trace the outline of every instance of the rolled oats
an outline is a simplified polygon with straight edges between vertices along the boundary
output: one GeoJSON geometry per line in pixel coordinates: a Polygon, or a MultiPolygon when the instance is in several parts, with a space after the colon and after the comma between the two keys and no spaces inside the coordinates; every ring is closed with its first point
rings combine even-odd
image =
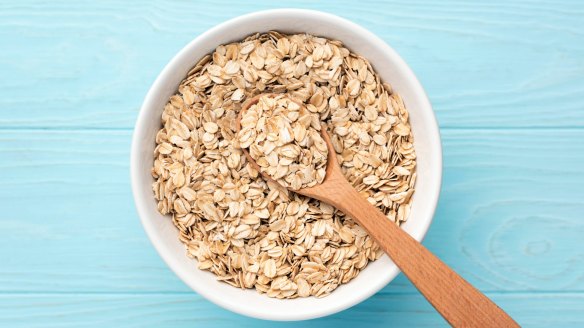
{"type": "MultiPolygon", "coordinates": [[[[375,73],[366,59],[349,51],[341,42],[304,34],[286,35],[276,32],[251,35],[243,41],[220,46],[196,63],[165,106],[162,116],[162,127],[156,136],[155,161],[152,169],[154,194],[161,214],[170,214],[190,257],[197,259],[199,268],[213,272],[219,280],[239,288],[252,288],[271,297],[284,298],[325,296],[339,286],[352,280],[368,263],[380,257],[383,253],[364,230],[351,219],[327,204],[290,192],[271,182],[266,182],[246,160],[239,147],[244,136],[236,134],[235,121],[244,101],[261,93],[284,93],[298,103],[302,103],[310,114],[310,126],[317,129],[321,122],[325,124],[336,153],[327,156],[336,156],[346,177],[365,198],[384,212],[389,219],[399,224],[408,218],[416,177],[416,160],[408,113],[400,96],[375,73]]],[[[304,141],[309,133],[303,129],[291,127],[294,138],[289,144],[304,141]]],[[[299,151],[294,147],[288,147],[281,152],[293,157],[299,151]]],[[[270,165],[272,160],[267,154],[266,160],[270,165]]],[[[289,175],[285,174],[279,178],[286,180],[289,175]]]]}
{"type": "Polygon", "coordinates": [[[265,173],[282,185],[293,190],[310,187],[322,182],[326,174],[326,169],[328,150],[325,142],[320,133],[321,128],[319,118],[315,113],[311,113],[302,106],[283,95],[266,95],[259,98],[258,102],[244,111],[240,122],[241,128],[237,136],[237,140],[242,148],[247,148],[250,155],[258,165],[261,172],[265,173]]]}

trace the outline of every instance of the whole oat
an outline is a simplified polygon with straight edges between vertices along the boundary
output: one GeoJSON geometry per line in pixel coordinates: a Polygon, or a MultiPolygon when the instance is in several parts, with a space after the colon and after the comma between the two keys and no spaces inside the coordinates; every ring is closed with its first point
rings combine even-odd
{"type": "Polygon", "coordinates": [[[305,34],[287,35],[271,32],[251,36],[242,41],[217,47],[213,53],[204,57],[193,67],[165,107],[162,116],[163,126],[156,136],[155,158],[152,173],[155,180],[153,188],[159,211],[164,214],[171,214],[189,256],[197,259],[199,268],[211,271],[222,281],[240,288],[252,288],[271,297],[286,298],[327,295],[341,284],[349,282],[370,262],[380,257],[383,253],[362,228],[351,219],[327,204],[289,192],[277,185],[264,181],[244,158],[235,136],[235,122],[243,101],[261,93],[285,93],[319,118],[329,132],[336,154],[344,174],[358,191],[397,224],[407,220],[416,178],[416,160],[407,112],[401,97],[379,78],[366,59],[349,51],[339,42],[305,34]]]}
{"type": "Polygon", "coordinates": [[[320,133],[321,125],[318,115],[310,112],[284,95],[264,95],[259,98],[258,102],[243,112],[240,123],[241,127],[236,139],[241,148],[249,148],[248,152],[258,166],[260,171],[266,174],[281,185],[296,190],[313,186],[323,181],[325,177],[328,151],[326,144],[320,133]]]}

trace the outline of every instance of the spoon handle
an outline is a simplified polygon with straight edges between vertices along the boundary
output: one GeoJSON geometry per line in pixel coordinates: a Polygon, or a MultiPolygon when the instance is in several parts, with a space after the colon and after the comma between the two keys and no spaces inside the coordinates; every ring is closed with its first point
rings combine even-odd
{"type": "Polygon", "coordinates": [[[453,327],[520,327],[517,323],[506,313],[487,297],[456,273],[448,266],[417,241],[391,221],[380,211],[365,199],[345,180],[345,183],[338,183],[333,193],[329,194],[327,201],[354,219],[362,226],[432,305],[453,327]]]}

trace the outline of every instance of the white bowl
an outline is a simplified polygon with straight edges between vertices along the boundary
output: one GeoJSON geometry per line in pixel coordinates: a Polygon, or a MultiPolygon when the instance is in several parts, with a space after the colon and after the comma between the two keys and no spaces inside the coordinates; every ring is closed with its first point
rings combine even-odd
{"type": "Polygon", "coordinates": [[[414,139],[414,145],[418,158],[416,191],[413,196],[411,214],[403,229],[418,241],[422,240],[432,220],[437,203],[441,184],[442,160],[440,136],[434,113],[424,90],[412,71],[399,55],[382,40],[362,27],[339,17],[318,11],[291,9],[281,9],[257,12],[238,17],[221,24],[200,35],[179,52],[162,71],[147,94],[137,120],[133,137],[131,156],[131,171],[132,187],[137,210],[148,236],[160,255],[171,269],[192,289],[218,305],[235,312],[252,317],[273,320],[304,320],[328,315],[348,308],[368,298],[388,284],[400,271],[386,255],[369,265],[352,282],[341,286],[330,295],[321,299],[312,297],[289,300],[279,300],[262,295],[253,290],[241,290],[217,281],[212,273],[197,269],[197,261],[187,258],[184,246],[178,239],[178,232],[170,218],[159,214],[151,187],[153,180],[150,173],[153,162],[153,151],[155,147],[155,136],[161,125],[160,118],[164,106],[188,71],[200,58],[214,50],[218,45],[241,39],[253,33],[274,30],[286,33],[307,33],[341,41],[351,50],[366,57],[384,80],[390,83],[403,98],[409,112],[414,139]]]}

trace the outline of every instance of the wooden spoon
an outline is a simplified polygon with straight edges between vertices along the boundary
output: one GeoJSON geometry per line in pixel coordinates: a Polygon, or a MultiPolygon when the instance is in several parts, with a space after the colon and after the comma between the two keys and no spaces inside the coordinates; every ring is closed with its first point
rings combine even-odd
{"type": "MultiPolygon", "coordinates": [[[[362,226],[432,305],[453,327],[520,327],[513,319],[493,302],[470,284],[434,255],[426,248],[391,221],[379,210],[368,202],[362,195],[357,192],[344,176],[337,161],[336,153],[324,126],[321,132],[329,151],[325,180],[321,183],[312,187],[293,191],[308,197],[314,198],[329,204],[335,207],[351,217],[362,226]]],[[[273,94],[262,94],[247,101],[240,112],[236,124],[238,132],[240,128],[240,122],[243,112],[258,102],[259,98],[263,96],[273,96],[273,94]]],[[[262,175],[265,179],[278,183],[270,177],[262,173],[257,165],[246,149],[242,149],[247,159],[262,175]]]]}

